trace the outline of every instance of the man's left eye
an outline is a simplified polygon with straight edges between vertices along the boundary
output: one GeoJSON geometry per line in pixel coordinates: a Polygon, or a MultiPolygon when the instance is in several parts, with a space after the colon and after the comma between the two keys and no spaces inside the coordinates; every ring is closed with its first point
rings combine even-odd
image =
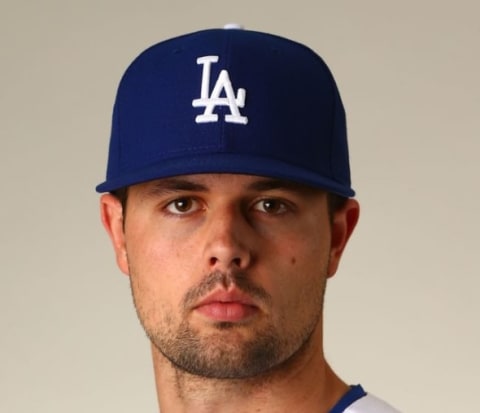
{"type": "Polygon", "coordinates": [[[285,203],[279,200],[275,199],[263,199],[254,204],[254,208],[255,210],[269,214],[281,214],[287,212],[287,207],[285,203]]]}

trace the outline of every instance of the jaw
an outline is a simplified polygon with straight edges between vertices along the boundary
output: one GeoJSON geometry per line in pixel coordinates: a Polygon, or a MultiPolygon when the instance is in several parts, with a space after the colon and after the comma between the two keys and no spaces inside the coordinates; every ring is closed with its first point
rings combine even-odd
{"type": "Polygon", "coordinates": [[[264,405],[267,411],[271,411],[273,406],[281,401],[286,406],[291,405],[295,411],[294,399],[299,402],[308,395],[309,398],[321,396],[317,401],[321,406],[327,394],[345,393],[346,385],[333,372],[325,361],[321,344],[321,328],[316,328],[306,342],[294,354],[277,366],[263,373],[250,378],[238,379],[220,379],[203,377],[186,372],[177,368],[152,344],[152,352],[158,398],[162,411],[173,412],[191,411],[200,412],[212,412],[215,405],[222,412],[228,412],[228,406],[237,406],[232,412],[239,413],[238,406],[244,406],[246,412],[255,411],[259,406],[264,405]],[[322,388],[329,389],[328,393],[321,390],[322,388]]]}

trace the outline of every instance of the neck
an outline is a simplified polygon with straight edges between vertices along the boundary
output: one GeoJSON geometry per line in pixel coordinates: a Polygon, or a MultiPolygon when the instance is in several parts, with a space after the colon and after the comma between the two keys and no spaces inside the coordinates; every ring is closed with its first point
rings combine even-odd
{"type": "Polygon", "coordinates": [[[348,386],[337,377],[325,360],[322,347],[317,344],[322,341],[312,338],[307,345],[282,365],[262,375],[247,379],[213,379],[195,376],[177,369],[152,345],[152,350],[157,391],[161,413],[207,412],[211,413],[276,412],[280,413],[294,411],[303,413],[316,412],[328,412],[342,395],[348,390],[348,386]]]}

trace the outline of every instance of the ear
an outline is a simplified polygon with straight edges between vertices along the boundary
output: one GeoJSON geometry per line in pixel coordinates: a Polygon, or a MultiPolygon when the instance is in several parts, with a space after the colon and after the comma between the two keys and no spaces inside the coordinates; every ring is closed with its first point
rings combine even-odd
{"type": "Polygon", "coordinates": [[[117,264],[121,271],[127,275],[129,275],[128,263],[125,242],[123,211],[120,201],[114,196],[110,194],[103,194],[100,199],[100,206],[101,218],[103,225],[107,232],[111,240],[115,252],[117,264]]]}
{"type": "Polygon", "coordinates": [[[345,204],[340,210],[336,211],[333,217],[331,227],[331,243],[330,258],[327,275],[330,277],[334,275],[337,271],[342,254],[351,235],[358,221],[360,210],[359,203],[354,199],[348,199],[345,204]]]}

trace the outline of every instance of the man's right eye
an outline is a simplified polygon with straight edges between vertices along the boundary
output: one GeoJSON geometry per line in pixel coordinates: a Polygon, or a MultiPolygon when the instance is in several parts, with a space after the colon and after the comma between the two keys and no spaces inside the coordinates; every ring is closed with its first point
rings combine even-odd
{"type": "Polygon", "coordinates": [[[200,203],[194,199],[186,197],[184,198],[180,198],[176,199],[168,204],[165,208],[170,214],[180,215],[194,212],[200,209],[200,203]]]}

